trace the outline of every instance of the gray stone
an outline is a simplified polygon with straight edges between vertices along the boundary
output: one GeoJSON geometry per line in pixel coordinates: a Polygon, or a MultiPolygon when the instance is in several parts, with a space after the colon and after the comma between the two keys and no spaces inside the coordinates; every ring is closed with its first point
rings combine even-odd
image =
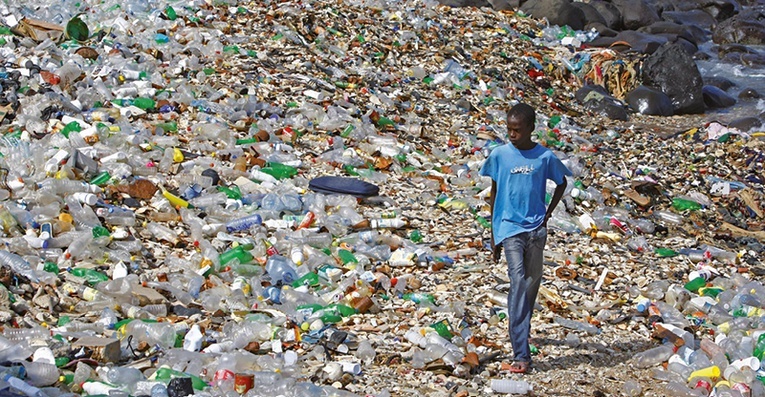
{"type": "Polygon", "coordinates": [[[551,24],[560,26],[567,25],[573,29],[580,30],[584,28],[585,22],[585,16],[582,10],[573,6],[570,0],[542,0],[538,1],[529,1],[521,5],[521,10],[525,13],[537,18],[546,18],[551,24]]]}
{"type": "Polygon", "coordinates": [[[661,14],[662,18],[665,20],[677,23],[686,26],[695,26],[704,29],[711,30],[717,23],[714,17],[703,11],[698,9],[693,10],[683,11],[666,11],[661,14]]]}
{"type": "Polygon", "coordinates": [[[642,80],[645,85],[658,88],[670,97],[675,114],[700,113],[704,112],[704,104],[702,92],[703,81],[697,66],[692,58],[680,45],[670,44],[661,47],[644,61],[642,69],[642,80]]]}
{"type": "Polygon", "coordinates": [[[736,103],[736,99],[731,96],[724,91],[719,88],[715,86],[710,85],[706,85],[702,87],[702,92],[705,105],[709,108],[724,108],[732,106],[736,103]]]}
{"type": "Polygon", "coordinates": [[[740,100],[741,99],[747,100],[748,99],[757,99],[761,98],[761,97],[760,93],[756,90],[752,88],[746,88],[740,92],[738,96],[740,100]]]}
{"type": "Polygon", "coordinates": [[[498,11],[505,10],[509,10],[518,9],[520,6],[520,0],[488,0],[488,1],[493,9],[498,11]]]}
{"type": "Polygon", "coordinates": [[[641,27],[646,26],[659,21],[660,18],[656,11],[647,3],[643,0],[615,0],[611,3],[620,11],[622,18],[622,22],[624,29],[630,29],[635,30],[641,27]]]}
{"type": "Polygon", "coordinates": [[[660,90],[640,85],[625,96],[629,106],[635,111],[642,114],[647,115],[672,116],[674,113],[672,102],[670,98],[660,90]]]}
{"type": "Polygon", "coordinates": [[[606,20],[595,7],[587,3],[579,2],[573,2],[572,5],[577,8],[581,10],[584,14],[585,18],[585,25],[592,23],[600,23],[604,25],[606,24],[606,20]]]}
{"type": "Polygon", "coordinates": [[[605,88],[599,85],[586,85],[575,92],[575,97],[588,111],[605,116],[611,119],[626,121],[629,117],[625,107],[624,103],[610,95],[605,88]]]}
{"type": "Polygon", "coordinates": [[[763,124],[761,120],[756,117],[746,117],[734,120],[728,123],[728,127],[738,129],[742,131],[746,132],[751,130],[760,128],[763,124]]]}
{"type": "Polygon", "coordinates": [[[603,0],[595,0],[588,3],[594,8],[595,8],[605,20],[605,24],[608,28],[616,30],[621,30],[622,26],[622,16],[620,11],[612,4],[603,0]]]}
{"type": "Polygon", "coordinates": [[[718,44],[731,43],[735,43],[753,45],[760,45],[765,44],[765,15],[762,11],[750,10],[721,22],[714,30],[712,37],[713,41],[718,44]]]}

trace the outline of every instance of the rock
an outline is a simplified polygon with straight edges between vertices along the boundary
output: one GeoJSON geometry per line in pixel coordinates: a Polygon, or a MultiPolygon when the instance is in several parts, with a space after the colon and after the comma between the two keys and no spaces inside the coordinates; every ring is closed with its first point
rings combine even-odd
{"type": "Polygon", "coordinates": [[[703,29],[696,27],[668,21],[659,21],[639,29],[637,31],[653,34],[674,35],[685,39],[697,45],[698,44],[707,41],[707,37],[703,29]]]}
{"type": "Polygon", "coordinates": [[[731,96],[721,89],[715,86],[711,85],[706,85],[702,87],[702,92],[705,105],[709,108],[724,108],[732,106],[736,103],[736,99],[731,96]]]}
{"type": "Polygon", "coordinates": [[[752,88],[745,88],[745,89],[741,91],[738,95],[739,99],[757,99],[761,98],[761,97],[760,93],[756,90],[752,88]]]}
{"type": "Polygon", "coordinates": [[[570,0],[542,0],[538,1],[529,1],[521,5],[521,10],[525,13],[537,18],[547,18],[550,24],[563,26],[567,25],[573,29],[580,30],[584,28],[585,22],[585,15],[582,10],[573,6],[570,0]]]}
{"type": "Polygon", "coordinates": [[[498,11],[505,10],[511,10],[516,9],[520,7],[520,0],[488,0],[488,1],[493,9],[498,11]]]}
{"type": "Polygon", "coordinates": [[[704,84],[717,87],[724,91],[726,91],[736,86],[736,83],[724,77],[718,76],[712,76],[704,78],[704,84]]]}
{"type": "Polygon", "coordinates": [[[611,119],[625,121],[629,118],[627,112],[623,103],[609,94],[603,86],[597,85],[586,85],[575,92],[575,98],[588,110],[594,113],[606,116],[611,119]]]}
{"type": "Polygon", "coordinates": [[[627,30],[618,33],[615,37],[599,37],[589,43],[590,46],[597,47],[609,47],[617,51],[626,51],[628,50],[645,54],[650,54],[654,52],[663,45],[669,41],[664,36],[643,33],[632,30],[627,30]],[[628,45],[621,44],[626,42],[628,45]]]}
{"type": "Polygon", "coordinates": [[[615,0],[611,3],[619,10],[622,17],[623,28],[635,30],[641,27],[646,26],[659,21],[660,18],[656,11],[644,0],[615,0]]]}
{"type": "Polygon", "coordinates": [[[693,55],[693,59],[696,60],[708,60],[712,59],[712,56],[709,54],[703,51],[699,51],[693,55]]]}
{"type": "Polygon", "coordinates": [[[664,20],[674,22],[685,26],[696,27],[703,29],[711,30],[717,23],[714,17],[701,10],[695,9],[696,10],[680,11],[664,11],[661,15],[664,20]]]}
{"type": "Polygon", "coordinates": [[[765,13],[755,10],[749,10],[726,20],[721,22],[714,30],[712,36],[713,42],[719,44],[730,43],[734,43],[754,45],[760,45],[765,44],[765,23],[762,22],[765,20],[765,13]]]}
{"type": "Polygon", "coordinates": [[[651,115],[670,116],[674,113],[672,101],[667,95],[660,90],[641,85],[626,95],[626,100],[629,106],[635,111],[645,115],[651,115]]]}
{"type": "Polygon", "coordinates": [[[714,0],[712,1],[707,1],[703,6],[702,10],[712,16],[718,21],[723,21],[734,16],[740,12],[740,4],[735,0],[714,0]]]}
{"type": "Polygon", "coordinates": [[[589,23],[585,26],[585,30],[591,30],[593,29],[598,32],[598,37],[615,37],[618,33],[617,31],[610,28],[604,24],[595,22],[593,23],[589,23]]]}
{"type": "Polygon", "coordinates": [[[605,20],[605,24],[608,28],[616,30],[621,30],[622,26],[622,16],[620,11],[612,3],[601,0],[594,0],[589,3],[605,20]]]}
{"type": "Polygon", "coordinates": [[[605,19],[595,7],[590,4],[581,2],[573,2],[572,5],[577,8],[578,8],[584,13],[585,19],[585,25],[593,23],[599,23],[605,25],[606,21],[605,19]]]}
{"type": "Polygon", "coordinates": [[[674,44],[670,44],[661,47],[644,61],[642,72],[643,85],[659,88],[672,100],[674,114],[701,113],[705,110],[702,92],[703,81],[697,66],[691,56],[685,52],[681,46],[674,44]]]}
{"type": "Polygon", "coordinates": [[[756,117],[745,117],[731,121],[728,125],[729,128],[735,128],[741,131],[747,132],[748,131],[759,128],[763,125],[762,121],[756,117]]]}

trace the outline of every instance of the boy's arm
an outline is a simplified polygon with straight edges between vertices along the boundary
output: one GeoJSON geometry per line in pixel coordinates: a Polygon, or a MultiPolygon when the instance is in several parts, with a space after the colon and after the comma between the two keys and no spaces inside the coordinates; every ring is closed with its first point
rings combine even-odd
{"type": "Polygon", "coordinates": [[[546,211],[545,217],[542,225],[546,228],[547,227],[547,223],[553,212],[559,203],[564,193],[567,186],[567,180],[564,178],[562,183],[556,186],[550,203],[546,211]]]}
{"type": "MultiPolygon", "coordinates": [[[[501,251],[500,246],[495,245],[493,229],[494,226],[494,222],[492,222],[491,239],[492,254],[492,258],[495,262],[499,262],[501,251]]],[[[496,183],[492,178],[492,183],[490,197],[490,201],[489,201],[491,213],[490,217],[493,221],[494,209],[494,205],[496,197],[497,187],[496,183]]]]}

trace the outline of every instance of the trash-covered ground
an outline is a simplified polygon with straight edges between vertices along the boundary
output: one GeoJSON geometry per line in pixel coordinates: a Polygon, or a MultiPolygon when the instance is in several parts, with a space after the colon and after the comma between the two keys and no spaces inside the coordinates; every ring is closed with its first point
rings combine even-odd
{"type": "Polygon", "coordinates": [[[743,132],[697,116],[661,118],[633,115],[630,122],[614,122],[586,113],[571,99],[588,68],[571,60],[614,58],[615,54],[602,49],[573,52],[536,21],[510,12],[440,7],[431,2],[175,3],[107,3],[67,2],[39,10],[3,5],[2,58],[2,223],[7,251],[0,251],[6,299],[2,302],[4,380],[25,395],[107,394],[116,390],[133,395],[320,395],[400,395],[485,395],[497,379],[527,380],[536,395],[685,395],[704,377],[721,393],[726,386],[763,396],[759,370],[763,301],[763,134],[743,132]],[[503,142],[504,109],[520,99],[538,108],[538,141],[555,149],[576,175],[550,226],[540,307],[533,318],[534,370],[522,377],[509,374],[504,265],[489,261],[488,182],[476,172],[491,149],[503,142]],[[371,196],[362,184],[357,196],[317,193],[316,178],[327,175],[363,180],[380,190],[371,196]]]}

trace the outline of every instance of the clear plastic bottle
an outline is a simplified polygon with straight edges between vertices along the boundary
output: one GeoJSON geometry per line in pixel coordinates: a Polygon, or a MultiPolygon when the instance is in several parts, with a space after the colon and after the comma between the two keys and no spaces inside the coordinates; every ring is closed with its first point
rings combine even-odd
{"type": "Polygon", "coordinates": [[[258,214],[253,214],[240,218],[234,219],[226,223],[226,230],[230,233],[244,231],[248,230],[255,226],[260,225],[263,223],[262,217],[258,214]]]}
{"type": "Polygon", "coordinates": [[[29,263],[20,256],[16,254],[4,250],[0,250],[0,265],[10,268],[17,275],[25,277],[34,283],[38,283],[39,279],[36,273],[29,263]]]}
{"type": "Polygon", "coordinates": [[[9,384],[15,389],[19,391],[28,397],[48,397],[39,388],[35,387],[16,377],[12,376],[9,374],[3,377],[3,380],[9,384]]]}
{"type": "Polygon", "coordinates": [[[674,346],[670,344],[664,344],[636,354],[633,358],[635,365],[639,368],[647,368],[661,363],[669,359],[674,352],[674,346]]]}
{"type": "Polygon", "coordinates": [[[490,387],[494,391],[498,393],[523,395],[527,394],[533,390],[533,386],[525,381],[519,381],[507,379],[492,379],[490,387]]]}

